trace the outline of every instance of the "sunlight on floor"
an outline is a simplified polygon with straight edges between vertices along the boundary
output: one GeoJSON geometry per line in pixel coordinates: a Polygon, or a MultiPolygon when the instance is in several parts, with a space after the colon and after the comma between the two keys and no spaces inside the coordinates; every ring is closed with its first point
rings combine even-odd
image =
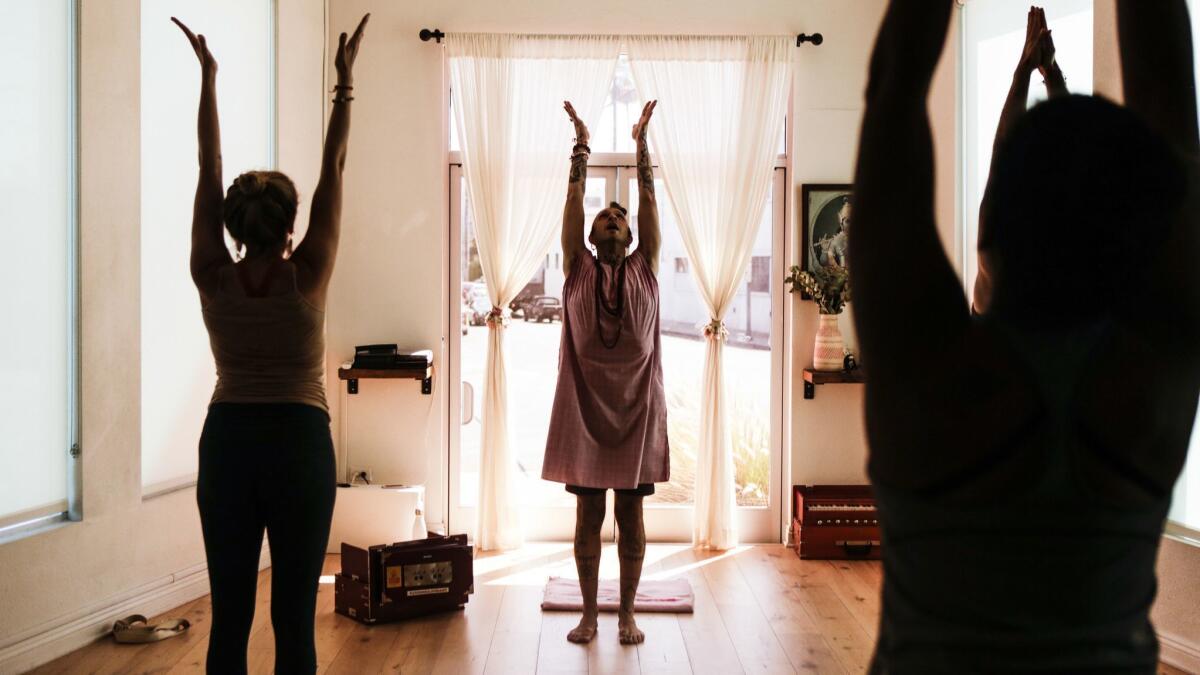
{"type": "MultiPolygon", "coordinates": [[[[474,573],[477,584],[491,586],[520,586],[543,587],[550,577],[577,578],[571,543],[528,543],[519,549],[500,553],[481,553],[474,561],[474,573]]],[[[649,544],[644,562],[645,569],[662,568],[655,572],[643,574],[643,580],[659,580],[672,578],[752,550],[752,546],[743,546],[723,552],[694,551],[689,544],[649,544]],[[682,553],[688,553],[685,560],[671,562],[682,553]]],[[[601,578],[616,578],[620,571],[614,543],[605,544],[601,562],[601,578]]],[[[334,574],[320,576],[319,584],[334,584],[334,574]]]]}

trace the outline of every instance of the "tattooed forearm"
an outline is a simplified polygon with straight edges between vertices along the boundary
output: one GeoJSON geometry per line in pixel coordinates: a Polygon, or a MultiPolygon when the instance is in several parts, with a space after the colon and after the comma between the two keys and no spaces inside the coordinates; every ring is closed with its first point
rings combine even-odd
{"type": "Polygon", "coordinates": [[[638,141],[637,161],[638,165],[638,176],[639,186],[642,191],[647,192],[652,195],[654,194],[654,177],[646,140],[643,138],[638,141]]]}
{"type": "Polygon", "coordinates": [[[583,153],[579,153],[572,156],[569,182],[571,185],[578,184],[586,184],[587,173],[588,155],[583,153]]]}

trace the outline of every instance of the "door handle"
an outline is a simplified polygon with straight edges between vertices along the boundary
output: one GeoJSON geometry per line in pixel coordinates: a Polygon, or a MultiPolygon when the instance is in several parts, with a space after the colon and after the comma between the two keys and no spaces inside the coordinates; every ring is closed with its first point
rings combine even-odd
{"type": "Polygon", "coordinates": [[[460,408],[461,425],[467,425],[474,420],[474,392],[473,387],[469,382],[461,381],[461,395],[460,408]]]}

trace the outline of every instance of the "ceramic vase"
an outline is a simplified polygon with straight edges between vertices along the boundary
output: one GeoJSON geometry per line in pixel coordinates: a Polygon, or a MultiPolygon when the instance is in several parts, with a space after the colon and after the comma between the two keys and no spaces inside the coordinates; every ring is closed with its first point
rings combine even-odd
{"type": "Polygon", "coordinates": [[[839,315],[827,314],[819,314],[819,324],[815,339],[813,365],[814,369],[820,371],[839,371],[843,369],[844,363],[844,345],[838,322],[839,315]]]}

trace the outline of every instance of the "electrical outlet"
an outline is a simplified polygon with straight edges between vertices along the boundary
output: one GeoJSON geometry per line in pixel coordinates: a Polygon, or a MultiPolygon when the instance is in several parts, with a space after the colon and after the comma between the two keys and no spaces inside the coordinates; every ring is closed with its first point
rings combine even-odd
{"type": "Polygon", "coordinates": [[[373,484],[373,477],[372,470],[368,467],[351,467],[350,472],[350,482],[353,484],[358,484],[362,483],[373,484]]]}

